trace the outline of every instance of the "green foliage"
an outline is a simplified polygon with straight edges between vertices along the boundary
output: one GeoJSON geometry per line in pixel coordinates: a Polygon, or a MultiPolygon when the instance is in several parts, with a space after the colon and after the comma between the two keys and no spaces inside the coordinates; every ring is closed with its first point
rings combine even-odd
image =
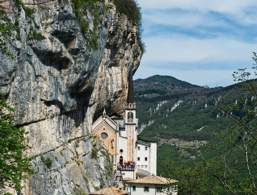
{"type": "Polygon", "coordinates": [[[39,41],[45,39],[45,37],[39,32],[38,32],[34,29],[32,29],[29,34],[28,37],[30,40],[38,40],[39,41]]]}
{"type": "Polygon", "coordinates": [[[93,159],[97,159],[98,157],[98,150],[96,140],[93,140],[92,142],[91,157],[93,159]]]}
{"type": "MultiPolygon", "coordinates": [[[[197,96],[193,93],[188,97],[181,96],[170,103],[169,102],[162,106],[158,112],[152,112],[152,119],[156,119],[155,124],[150,125],[140,136],[150,138],[172,138],[176,137],[185,140],[203,139],[208,141],[208,144],[196,150],[187,151],[196,157],[195,159],[185,158],[178,146],[162,145],[158,148],[158,173],[163,176],[174,178],[179,180],[179,194],[242,194],[257,195],[257,140],[257,109],[257,87],[256,76],[257,64],[249,69],[240,69],[233,74],[235,81],[240,83],[223,89],[213,90],[208,88],[209,93],[201,93],[197,96]],[[178,99],[185,101],[176,110],[167,115],[167,110],[171,108],[178,99]],[[200,127],[205,127],[200,131],[196,130],[200,127]],[[220,112],[220,118],[215,117],[220,112]],[[208,107],[204,107],[205,103],[208,103],[208,107]],[[219,102],[215,101],[219,98],[219,102]]],[[[139,103],[139,110],[144,108],[148,111],[157,107],[150,102],[139,103]]],[[[149,120],[149,114],[146,113],[138,116],[144,116],[143,120],[149,120]]],[[[253,58],[257,63],[257,56],[255,53],[253,58]]],[[[142,98],[138,101],[142,102],[142,98]]]]}
{"type": "MultiPolygon", "coordinates": [[[[184,97],[178,98],[175,97],[166,102],[159,110],[155,112],[153,111],[161,100],[147,103],[147,102],[140,100],[138,106],[138,110],[144,112],[139,115],[141,122],[148,123],[145,121],[156,121],[149,126],[142,132],[141,136],[145,138],[159,137],[162,138],[178,138],[189,141],[196,140],[208,140],[212,138],[215,134],[225,128],[229,127],[229,123],[230,119],[226,117],[217,118],[217,116],[220,112],[213,103],[215,102],[215,98],[210,98],[211,102],[208,104],[208,108],[204,108],[206,102],[205,98],[198,99],[197,103],[193,105],[194,99],[190,98],[188,99],[184,97]],[[183,100],[182,104],[177,109],[172,112],[168,112],[179,100],[183,100]],[[150,110],[152,110],[151,114],[149,114],[150,110]]],[[[149,91],[147,89],[147,94],[149,91]]]]}
{"type": "MultiPolygon", "coordinates": [[[[100,16],[105,12],[106,8],[101,8],[97,3],[101,0],[72,0],[74,9],[74,11],[79,21],[80,27],[81,27],[81,31],[88,42],[90,48],[95,49],[99,48],[98,47],[99,31],[99,25],[101,21],[102,20],[100,16]],[[89,26],[88,18],[86,18],[87,14],[87,10],[88,10],[92,13],[93,17],[93,29],[90,29],[89,26]]],[[[141,50],[144,52],[145,48],[144,44],[141,39],[141,16],[140,9],[137,4],[134,0],[115,0],[114,3],[116,6],[119,13],[124,14],[125,14],[132,23],[138,26],[139,32],[138,39],[141,50]]]]}
{"type": "Polygon", "coordinates": [[[104,148],[102,148],[101,153],[107,160],[106,159],[105,168],[106,171],[105,174],[107,180],[109,176],[110,177],[111,177],[113,173],[113,164],[111,158],[111,154],[109,154],[107,150],[104,148]]]}
{"type": "Polygon", "coordinates": [[[18,6],[22,6],[23,4],[21,0],[14,0],[15,5],[18,6]]]}
{"type": "Polygon", "coordinates": [[[140,47],[143,53],[145,52],[145,45],[142,40],[141,33],[141,27],[142,23],[141,14],[141,10],[139,6],[135,0],[114,0],[114,3],[116,7],[118,12],[127,16],[130,21],[135,25],[137,25],[139,33],[138,35],[138,39],[140,47]]]}
{"type": "Polygon", "coordinates": [[[15,32],[18,39],[19,37],[19,30],[18,26],[17,21],[14,23],[10,20],[6,14],[2,12],[0,12],[0,36],[4,37],[1,39],[0,40],[0,48],[3,53],[4,54],[9,57],[12,58],[16,57],[11,52],[9,47],[6,41],[11,39],[11,36],[14,35],[15,32]]]}
{"type": "Polygon", "coordinates": [[[114,0],[114,3],[116,7],[118,12],[122,14],[125,14],[128,18],[131,21],[136,25],[141,25],[141,15],[140,8],[137,3],[133,0],[114,0]]]}
{"type": "Polygon", "coordinates": [[[84,193],[84,189],[83,191],[82,189],[77,187],[76,189],[75,187],[75,195],[88,195],[85,191],[84,193]]]}
{"type": "Polygon", "coordinates": [[[41,157],[41,160],[48,169],[50,169],[52,165],[52,159],[48,157],[46,158],[45,159],[42,155],[41,157]]]}
{"type": "Polygon", "coordinates": [[[74,11],[79,21],[81,29],[81,31],[88,42],[90,48],[95,49],[99,48],[98,47],[99,28],[98,26],[100,22],[100,10],[97,6],[97,2],[99,2],[99,0],[74,0],[72,1],[73,3],[74,11]],[[89,23],[87,18],[85,18],[87,9],[91,11],[92,11],[94,18],[94,28],[93,30],[89,29],[89,23]]]}
{"type": "Polygon", "coordinates": [[[14,0],[14,4],[15,2],[16,6],[21,7],[24,9],[26,16],[31,17],[32,17],[32,16],[34,12],[35,11],[31,8],[25,6],[21,0],[14,0]]]}
{"type": "Polygon", "coordinates": [[[26,176],[32,172],[30,166],[30,159],[24,156],[22,152],[26,149],[25,138],[25,130],[21,128],[17,128],[13,122],[13,110],[2,98],[0,101],[0,176],[1,174],[0,181],[0,188],[3,188],[8,182],[8,186],[15,187],[18,191],[21,187],[21,180],[26,176]]]}
{"type": "Polygon", "coordinates": [[[23,6],[23,8],[25,12],[26,16],[31,17],[32,17],[32,16],[34,13],[34,9],[27,7],[23,6]]]}

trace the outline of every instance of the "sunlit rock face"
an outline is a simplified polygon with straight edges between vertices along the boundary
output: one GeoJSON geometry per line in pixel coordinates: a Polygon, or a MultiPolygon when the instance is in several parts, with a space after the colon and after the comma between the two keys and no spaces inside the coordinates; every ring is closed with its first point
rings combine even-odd
{"type": "Polygon", "coordinates": [[[28,142],[30,147],[27,154],[34,157],[33,164],[36,173],[26,182],[25,195],[34,194],[84,194],[104,186],[111,182],[111,167],[108,156],[105,151],[90,135],[90,130],[92,122],[102,111],[104,107],[111,113],[121,113],[129,97],[132,77],[139,65],[142,53],[138,33],[138,27],[131,22],[125,15],[119,14],[113,2],[106,0],[92,1],[87,5],[79,8],[70,0],[23,0],[23,5],[18,5],[10,1],[2,6],[5,13],[1,13],[1,24],[11,23],[10,31],[0,34],[1,44],[0,51],[0,92],[8,98],[16,110],[16,124],[28,130],[28,142]]]}

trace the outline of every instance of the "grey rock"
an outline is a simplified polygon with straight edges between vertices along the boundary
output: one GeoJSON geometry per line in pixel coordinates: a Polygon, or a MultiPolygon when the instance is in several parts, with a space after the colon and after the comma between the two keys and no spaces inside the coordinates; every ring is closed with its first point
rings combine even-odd
{"type": "MultiPolygon", "coordinates": [[[[39,0],[37,5],[28,5],[35,1],[23,0],[25,7],[33,9],[33,13],[30,17],[23,8],[12,5],[9,9],[12,10],[12,14],[7,14],[7,19],[15,23],[18,28],[8,35],[0,33],[0,38],[13,56],[5,54],[7,53],[0,47],[0,91],[16,109],[15,118],[17,124],[28,131],[28,143],[30,147],[26,153],[33,158],[34,175],[24,182],[25,186],[23,193],[27,195],[64,194],[78,194],[87,193],[108,185],[111,181],[111,167],[109,158],[103,147],[92,138],[90,130],[93,120],[99,116],[105,107],[109,114],[122,112],[131,92],[131,79],[139,65],[142,53],[138,36],[138,27],[132,24],[126,16],[119,14],[111,0],[99,1],[89,8],[83,8],[83,16],[77,17],[71,0],[53,1],[39,0]],[[86,22],[88,28],[86,32],[82,30],[82,20],[86,22]]],[[[0,24],[4,23],[6,19],[1,17],[0,24]]]]}

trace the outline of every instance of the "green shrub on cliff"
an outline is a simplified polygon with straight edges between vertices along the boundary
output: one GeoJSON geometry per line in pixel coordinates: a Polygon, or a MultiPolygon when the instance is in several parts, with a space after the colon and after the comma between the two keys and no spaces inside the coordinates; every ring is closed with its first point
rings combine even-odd
{"type": "Polygon", "coordinates": [[[141,10],[139,6],[136,2],[135,0],[114,0],[114,3],[116,7],[118,12],[127,16],[130,21],[135,25],[137,25],[139,34],[138,35],[138,39],[140,47],[143,53],[145,52],[145,46],[142,40],[141,33],[141,21],[142,19],[141,14],[141,10]]]}
{"type": "Polygon", "coordinates": [[[6,186],[13,187],[18,190],[21,188],[21,181],[24,176],[31,172],[30,165],[30,159],[25,157],[23,152],[26,148],[25,141],[25,133],[24,129],[16,127],[13,122],[13,110],[4,100],[0,99],[0,189],[6,187],[6,186]]]}
{"type": "Polygon", "coordinates": [[[52,165],[53,162],[52,161],[50,158],[45,158],[42,156],[41,155],[41,160],[48,169],[50,169],[52,165]]]}
{"type": "Polygon", "coordinates": [[[72,0],[75,14],[78,19],[80,25],[81,31],[88,42],[88,46],[93,49],[97,49],[98,47],[99,26],[97,25],[99,24],[101,19],[100,18],[99,16],[101,11],[99,9],[96,4],[99,0],[72,0]],[[87,9],[91,10],[93,14],[94,25],[93,30],[89,28],[89,23],[87,19],[85,18],[87,9]]]}
{"type": "Polygon", "coordinates": [[[32,17],[33,13],[34,13],[34,9],[31,8],[24,5],[24,3],[20,0],[14,0],[15,5],[19,7],[22,7],[23,8],[26,15],[26,16],[31,17],[32,17]]]}
{"type": "MultiPolygon", "coordinates": [[[[103,10],[99,6],[98,2],[101,2],[101,0],[72,0],[75,14],[78,19],[81,29],[81,31],[86,39],[88,40],[88,44],[90,48],[95,49],[99,48],[98,47],[99,29],[99,25],[101,22],[101,15],[103,14],[103,10]],[[87,13],[86,10],[88,10],[92,11],[93,15],[93,30],[89,28],[89,22],[86,17],[87,13]]],[[[140,8],[137,3],[133,0],[112,0],[115,5],[118,13],[126,15],[128,18],[133,24],[138,26],[138,40],[141,49],[144,53],[145,47],[141,39],[141,15],[140,8]]]]}
{"type": "Polygon", "coordinates": [[[118,12],[122,14],[125,14],[131,22],[132,22],[136,25],[141,25],[141,15],[140,8],[137,3],[133,0],[114,0],[114,3],[116,7],[118,12]]]}

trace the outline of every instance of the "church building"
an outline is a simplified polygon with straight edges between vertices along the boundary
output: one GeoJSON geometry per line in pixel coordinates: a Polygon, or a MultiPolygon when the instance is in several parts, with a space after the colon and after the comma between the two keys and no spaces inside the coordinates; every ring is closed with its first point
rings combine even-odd
{"type": "Polygon", "coordinates": [[[143,141],[138,139],[138,120],[136,116],[136,103],[128,103],[125,109],[125,111],[122,117],[112,116],[108,116],[104,110],[103,114],[92,124],[92,132],[103,144],[109,152],[112,158],[113,167],[116,172],[118,176],[122,177],[122,180],[130,180],[151,175],[156,175],[157,163],[157,144],[143,141]]]}

